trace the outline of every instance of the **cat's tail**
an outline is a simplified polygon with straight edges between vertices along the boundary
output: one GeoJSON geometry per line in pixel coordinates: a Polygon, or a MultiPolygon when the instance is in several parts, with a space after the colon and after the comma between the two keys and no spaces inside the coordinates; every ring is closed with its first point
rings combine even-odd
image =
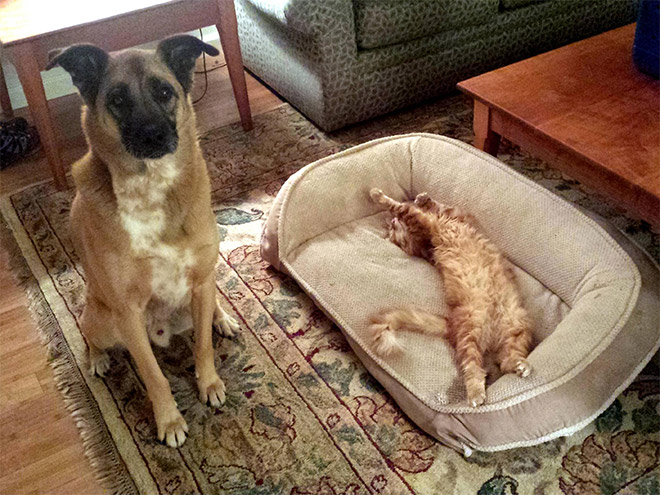
{"type": "Polygon", "coordinates": [[[446,332],[446,322],[443,317],[424,312],[413,308],[408,309],[397,309],[384,311],[372,317],[368,330],[374,351],[381,356],[387,356],[401,353],[404,349],[396,334],[399,331],[408,331],[435,335],[442,338],[446,332]]]}

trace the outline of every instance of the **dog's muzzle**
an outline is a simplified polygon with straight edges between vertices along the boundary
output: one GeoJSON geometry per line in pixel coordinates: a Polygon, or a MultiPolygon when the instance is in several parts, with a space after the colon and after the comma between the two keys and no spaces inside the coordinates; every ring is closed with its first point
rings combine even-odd
{"type": "Polygon", "coordinates": [[[122,133],[122,140],[127,151],[135,157],[139,159],[156,159],[176,151],[178,144],[178,136],[175,129],[168,123],[150,123],[144,125],[136,126],[122,133]]]}

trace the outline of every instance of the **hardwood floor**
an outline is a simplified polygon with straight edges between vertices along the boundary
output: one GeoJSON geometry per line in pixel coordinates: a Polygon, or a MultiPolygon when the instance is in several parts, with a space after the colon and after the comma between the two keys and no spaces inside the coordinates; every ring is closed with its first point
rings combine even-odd
{"type": "MultiPolygon", "coordinates": [[[[80,494],[91,495],[105,493],[96,480],[91,467],[85,457],[78,431],[55,386],[52,372],[46,360],[46,349],[40,342],[36,326],[31,318],[25,293],[14,281],[9,271],[7,252],[0,250],[0,367],[0,494],[80,494]]],[[[226,67],[221,67],[208,73],[208,91],[196,107],[201,132],[240,120],[233,96],[226,67]]],[[[85,144],[79,121],[80,102],[77,94],[50,101],[51,110],[58,122],[66,160],[69,164],[85,152],[85,144]]],[[[0,172],[0,194],[6,194],[51,177],[45,158],[40,154],[0,172]]],[[[281,100],[251,76],[247,75],[248,92],[253,116],[273,109],[283,104],[281,100]]],[[[201,95],[204,87],[204,77],[198,74],[193,99],[201,95]]],[[[210,60],[209,67],[218,66],[223,60],[210,60]]],[[[18,116],[28,117],[26,109],[15,111],[18,116]]]]}

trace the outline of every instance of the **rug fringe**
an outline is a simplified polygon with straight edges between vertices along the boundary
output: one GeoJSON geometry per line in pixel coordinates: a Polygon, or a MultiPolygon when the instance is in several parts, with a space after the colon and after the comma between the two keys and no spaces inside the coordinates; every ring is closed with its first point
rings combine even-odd
{"type": "Polygon", "coordinates": [[[72,416],[81,436],[85,454],[99,482],[103,488],[116,495],[131,495],[139,493],[115,445],[95,402],[90,393],[72,354],[66,343],[55,318],[15,239],[12,231],[4,217],[0,214],[0,234],[1,246],[8,257],[10,271],[18,285],[25,291],[28,299],[28,308],[35,324],[41,341],[46,347],[56,386],[64,400],[65,407],[72,416]]]}

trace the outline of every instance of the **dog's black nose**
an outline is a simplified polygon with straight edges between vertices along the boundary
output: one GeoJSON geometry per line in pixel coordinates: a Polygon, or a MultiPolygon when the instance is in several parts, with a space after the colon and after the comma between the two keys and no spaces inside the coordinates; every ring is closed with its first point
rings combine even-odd
{"type": "Polygon", "coordinates": [[[142,140],[145,145],[154,147],[158,146],[162,146],[166,142],[167,136],[166,128],[165,130],[162,126],[155,124],[148,124],[142,128],[140,132],[142,140]]]}
{"type": "Polygon", "coordinates": [[[166,122],[158,122],[138,123],[136,122],[122,133],[122,136],[126,149],[137,158],[148,158],[152,159],[159,158],[167,154],[175,151],[178,143],[178,137],[175,129],[166,122]]]}

